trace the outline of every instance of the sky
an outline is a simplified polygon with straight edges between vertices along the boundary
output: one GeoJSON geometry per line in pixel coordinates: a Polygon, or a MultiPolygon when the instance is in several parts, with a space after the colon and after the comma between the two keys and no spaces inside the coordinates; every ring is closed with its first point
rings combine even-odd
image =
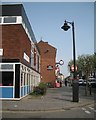
{"type": "Polygon", "coordinates": [[[70,22],[73,22],[74,20],[75,33],[75,37],[76,55],[76,59],[79,55],[86,54],[93,54],[94,52],[94,2],[23,2],[24,7],[28,18],[37,41],[38,43],[41,39],[46,42],[55,47],[57,50],[56,58],[56,62],[62,60],[64,61],[64,65],[60,66],[61,72],[62,73],[63,73],[65,77],[69,75],[68,66],[67,68],[68,63],[72,58],[73,60],[73,47],[72,30],[72,26],[70,25],[71,28],[67,31],[64,31],[60,28],[63,26],[65,19],[70,22]]]}
{"type": "MultiPolygon", "coordinates": [[[[96,3],[95,1],[94,8],[94,34],[95,32],[96,30],[96,21],[95,23],[96,19],[96,13],[95,15],[96,11],[96,3]]],[[[94,35],[94,51],[96,54],[96,35],[95,33],[94,35]]]]}
{"type": "Polygon", "coordinates": [[[93,54],[94,52],[94,3],[92,2],[68,2],[70,3],[64,2],[47,2],[49,3],[40,2],[34,3],[36,2],[31,2],[27,3],[24,3],[24,7],[31,25],[37,41],[38,43],[41,39],[46,42],[47,41],[50,45],[54,46],[57,50],[56,58],[56,62],[62,60],[64,61],[64,65],[60,66],[61,72],[62,73],[66,76],[69,74],[67,65],[70,60],[73,59],[73,46],[72,29],[72,25],[70,29],[71,30],[65,31],[61,30],[61,26],[63,26],[65,19],[70,22],[73,22],[74,20],[75,33],[75,37],[76,55],[76,59],[79,55],[86,54],[93,54]]]}

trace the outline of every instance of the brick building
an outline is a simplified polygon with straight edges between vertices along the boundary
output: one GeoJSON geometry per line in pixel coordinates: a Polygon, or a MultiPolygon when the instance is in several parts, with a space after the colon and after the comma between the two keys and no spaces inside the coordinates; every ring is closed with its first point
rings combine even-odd
{"type": "Polygon", "coordinates": [[[52,83],[55,87],[55,73],[56,59],[56,48],[52,46],[49,44],[47,43],[49,42],[45,42],[41,40],[38,44],[37,44],[40,51],[40,64],[41,78],[42,78],[41,81],[47,83],[52,83]]]}
{"type": "Polygon", "coordinates": [[[0,41],[2,41],[2,45],[0,42],[0,58],[2,58],[2,62],[0,62],[0,75],[2,72],[2,81],[0,78],[0,92],[2,89],[2,94],[0,94],[0,98],[5,99],[19,99],[25,96],[31,92],[33,88],[33,87],[38,85],[40,81],[40,55],[38,47],[36,46],[37,42],[36,40],[30,24],[26,15],[24,8],[22,4],[11,4],[7,5],[0,5],[0,9],[2,6],[2,12],[0,14],[0,35],[2,35],[2,38],[0,38],[0,41]]]}

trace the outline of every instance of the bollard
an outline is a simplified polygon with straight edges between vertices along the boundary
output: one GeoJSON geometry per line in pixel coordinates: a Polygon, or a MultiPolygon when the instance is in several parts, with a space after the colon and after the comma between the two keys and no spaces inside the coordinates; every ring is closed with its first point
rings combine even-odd
{"type": "Polygon", "coordinates": [[[73,83],[73,102],[79,102],[79,84],[77,80],[74,80],[73,83]]]}

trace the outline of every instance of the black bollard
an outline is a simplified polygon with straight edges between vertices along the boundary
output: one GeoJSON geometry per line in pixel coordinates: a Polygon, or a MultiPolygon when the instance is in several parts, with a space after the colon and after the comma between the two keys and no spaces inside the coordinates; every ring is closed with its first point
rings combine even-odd
{"type": "Polygon", "coordinates": [[[72,85],[73,89],[73,102],[79,102],[79,84],[77,80],[74,80],[73,83],[73,87],[72,85]]]}

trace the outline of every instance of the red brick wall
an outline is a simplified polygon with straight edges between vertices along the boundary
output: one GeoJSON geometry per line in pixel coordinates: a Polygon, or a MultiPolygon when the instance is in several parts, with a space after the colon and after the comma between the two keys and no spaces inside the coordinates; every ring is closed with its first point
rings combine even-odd
{"type": "Polygon", "coordinates": [[[31,43],[27,36],[27,35],[24,30],[22,26],[23,25],[3,25],[2,28],[2,47],[4,51],[3,56],[4,58],[9,59],[21,59],[19,60],[28,64],[23,58],[24,52],[30,57],[31,51],[31,43]]]}
{"type": "Polygon", "coordinates": [[[38,43],[38,46],[40,50],[41,59],[40,63],[41,63],[40,67],[42,79],[42,82],[50,82],[54,84],[55,82],[55,70],[56,56],[56,49],[52,46],[50,45],[46,42],[41,41],[41,42],[38,43]],[[53,66],[53,70],[47,70],[47,66],[49,65],[53,66]]]}

